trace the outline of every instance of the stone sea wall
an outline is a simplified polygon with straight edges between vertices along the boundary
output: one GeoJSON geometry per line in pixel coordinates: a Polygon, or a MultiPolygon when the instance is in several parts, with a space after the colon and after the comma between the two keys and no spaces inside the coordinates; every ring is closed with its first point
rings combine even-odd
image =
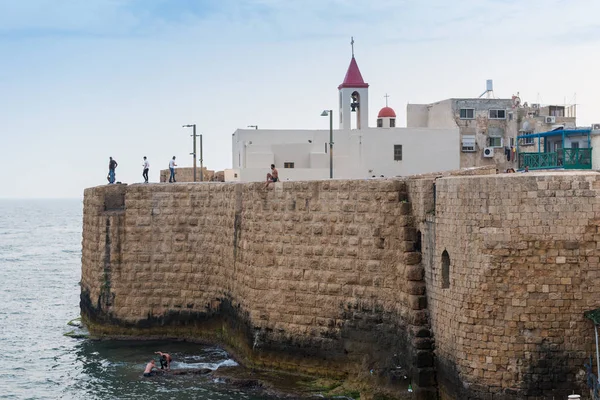
{"type": "Polygon", "coordinates": [[[407,375],[419,393],[435,393],[431,334],[428,328],[425,291],[420,255],[414,248],[416,237],[404,180],[371,180],[361,181],[281,182],[265,191],[263,183],[243,184],[183,184],[102,186],[85,190],[82,267],[82,311],[93,332],[107,334],[131,334],[146,336],[161,332],[222,339],[255,365],[333,375],[383,374],[393,370],[398,375],[407,375]]]}
{"type": "Polygon", "coordinates": [[[101,186],[85,190],[81,309],[93,334],[110,336],[171,337],[203,339],[225,345],[249,365],[329,375],[356,377],[380,376],[393,381],[406,376],[415,390],[415,398],[486,399],[545,398],[584,391],[584,364],[594,351],[593,324],[584,318],[582,312],[600,307],[600,252],[597,248],[600,222],[600,174],[592,172],[508,174],[490,175],[491,169],[462,172],[471,176],[422,176],[409,178],[343,181],[281,182],[264,189],[263,184],[192,183],[101,186]]]}
{"type": "Polygon", "coordinates": [[[430,315],[436,342],[437,374],[443,398],[466,398],[476,393],[478,398],[564,398],[573,393],[586,394],[584,365],[595,352],[593,325],[582,313],[600,306],[600,198],[600,174],[593,172],[555,172],[551,173],[505,174],[482,177],[457,177],[437,180],[436,216],[425,226],[434,249],[426,276],[430,315]],[[449,258],[449,281],[444,282],[444,250],[449,258]]]}

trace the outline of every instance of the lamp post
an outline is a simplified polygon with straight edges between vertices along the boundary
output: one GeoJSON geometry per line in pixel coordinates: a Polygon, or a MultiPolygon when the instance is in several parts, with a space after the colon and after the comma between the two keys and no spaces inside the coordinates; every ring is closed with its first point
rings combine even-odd
{"type": "MultiPolygon", "coordinates": [[[[196,124],[187,124],[189,125],[184,125],[181,127],[192,127],[193,129],[193,135],[192,133],[193,139],[193,153],[190,154],[193,155],[193,181],[195,182],[197,181],[196,176],[196,146],[196,136],[197,138],[196,131],[196,124]]],[[[203,175],[201,170],[201,181],[202,179],[202,175],[203,175]]],[[[202,143],[202,139],[201,138],[201,143],[202,143]]],[[[202,148],[202,144],[201,145],[201,150],[202,148]]]]}
{"type": "Polygon", "coordinates": [[[330,165],[330,179],[333,179],[333,125],[333,114],[332,110],[324,110],[321,114],[321,116],[325,116],[329,115],[330,123],[330,138],[329,145],[330,165]]]}
{"type": "Polygon", "coordinates": [[[247,127],[251,128],[255,128],[255,130],[258,130],[258,125],[248,125],[247,127]]]}
{"type": "Polygon", "coordinates": [[[203,135],[201,134],[199,135],[200,141],[200,157],[199,161],[200,161],[201,174],[200,181],[203,182],[203,176],[204,178],[203,171],[203,135]]]}

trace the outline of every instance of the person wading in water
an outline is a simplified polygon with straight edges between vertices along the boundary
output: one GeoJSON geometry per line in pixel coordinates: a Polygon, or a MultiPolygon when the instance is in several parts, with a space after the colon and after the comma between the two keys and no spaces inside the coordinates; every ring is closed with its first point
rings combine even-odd
{"type": "Polygon", "coordinates": [[[157,354],[161,356],[160,361],[161,366],[161,370],[166,368],[167,371],[170,371],[170,367],[172,360],[172,358],[170,354],[158,351],[154,353],[157,354]]]}

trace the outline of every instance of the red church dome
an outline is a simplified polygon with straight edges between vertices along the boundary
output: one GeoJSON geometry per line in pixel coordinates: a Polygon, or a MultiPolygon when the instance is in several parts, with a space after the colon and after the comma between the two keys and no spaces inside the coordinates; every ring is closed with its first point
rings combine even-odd
{"type": "Polygon", "coordinates": [[[396,114],[394,110],[390,107],[388,107],[386,106],[379,111],[378,118],[382,118],[389,117],[395,118],[396,116],[396,114]]]}

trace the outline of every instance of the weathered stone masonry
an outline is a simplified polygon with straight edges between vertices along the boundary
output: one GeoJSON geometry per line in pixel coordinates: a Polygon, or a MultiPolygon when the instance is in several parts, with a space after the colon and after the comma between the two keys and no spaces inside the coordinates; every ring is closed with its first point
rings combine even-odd
{"type": "Polygon", "coordinates": [[[311,372],[359,376],[372,369],[382,376],[398,370],[409,376],[420,398],[545,398],[583,390],[583,364],[593,349],[593,326],[583,318],[583,312],[600,306],[600,251],[597,247],[600,226],[599,173],[510,174],[357,181],[282,182],[266,191],[261,184],[194,184],[120,185],[96,187],[85,190],[81,311],[94,334],[191,337],[222,342],[253,365],[311,372]]]}
{"type": "Polygon", "coordinates": [[[255,364],[280,368],[332,374],[367,374],[370,369],[381,375],[393,370],[409,375],[413,384],[425,396],[435,392],[431,335],[428,325],[423,269],[414,244],[416,237],[404,180],[374,180],[363,181],[284,182],[267,191],[262,184],[198,184],[107,186],[92,188],[85,191],[82,290],[82,311],[97,333],[149,335],[166,326],[188,329],[186,335],[209,337],[215,320],[222,321],[221,329],[233,332],[234,337],[224,339],[255,364]]]}

